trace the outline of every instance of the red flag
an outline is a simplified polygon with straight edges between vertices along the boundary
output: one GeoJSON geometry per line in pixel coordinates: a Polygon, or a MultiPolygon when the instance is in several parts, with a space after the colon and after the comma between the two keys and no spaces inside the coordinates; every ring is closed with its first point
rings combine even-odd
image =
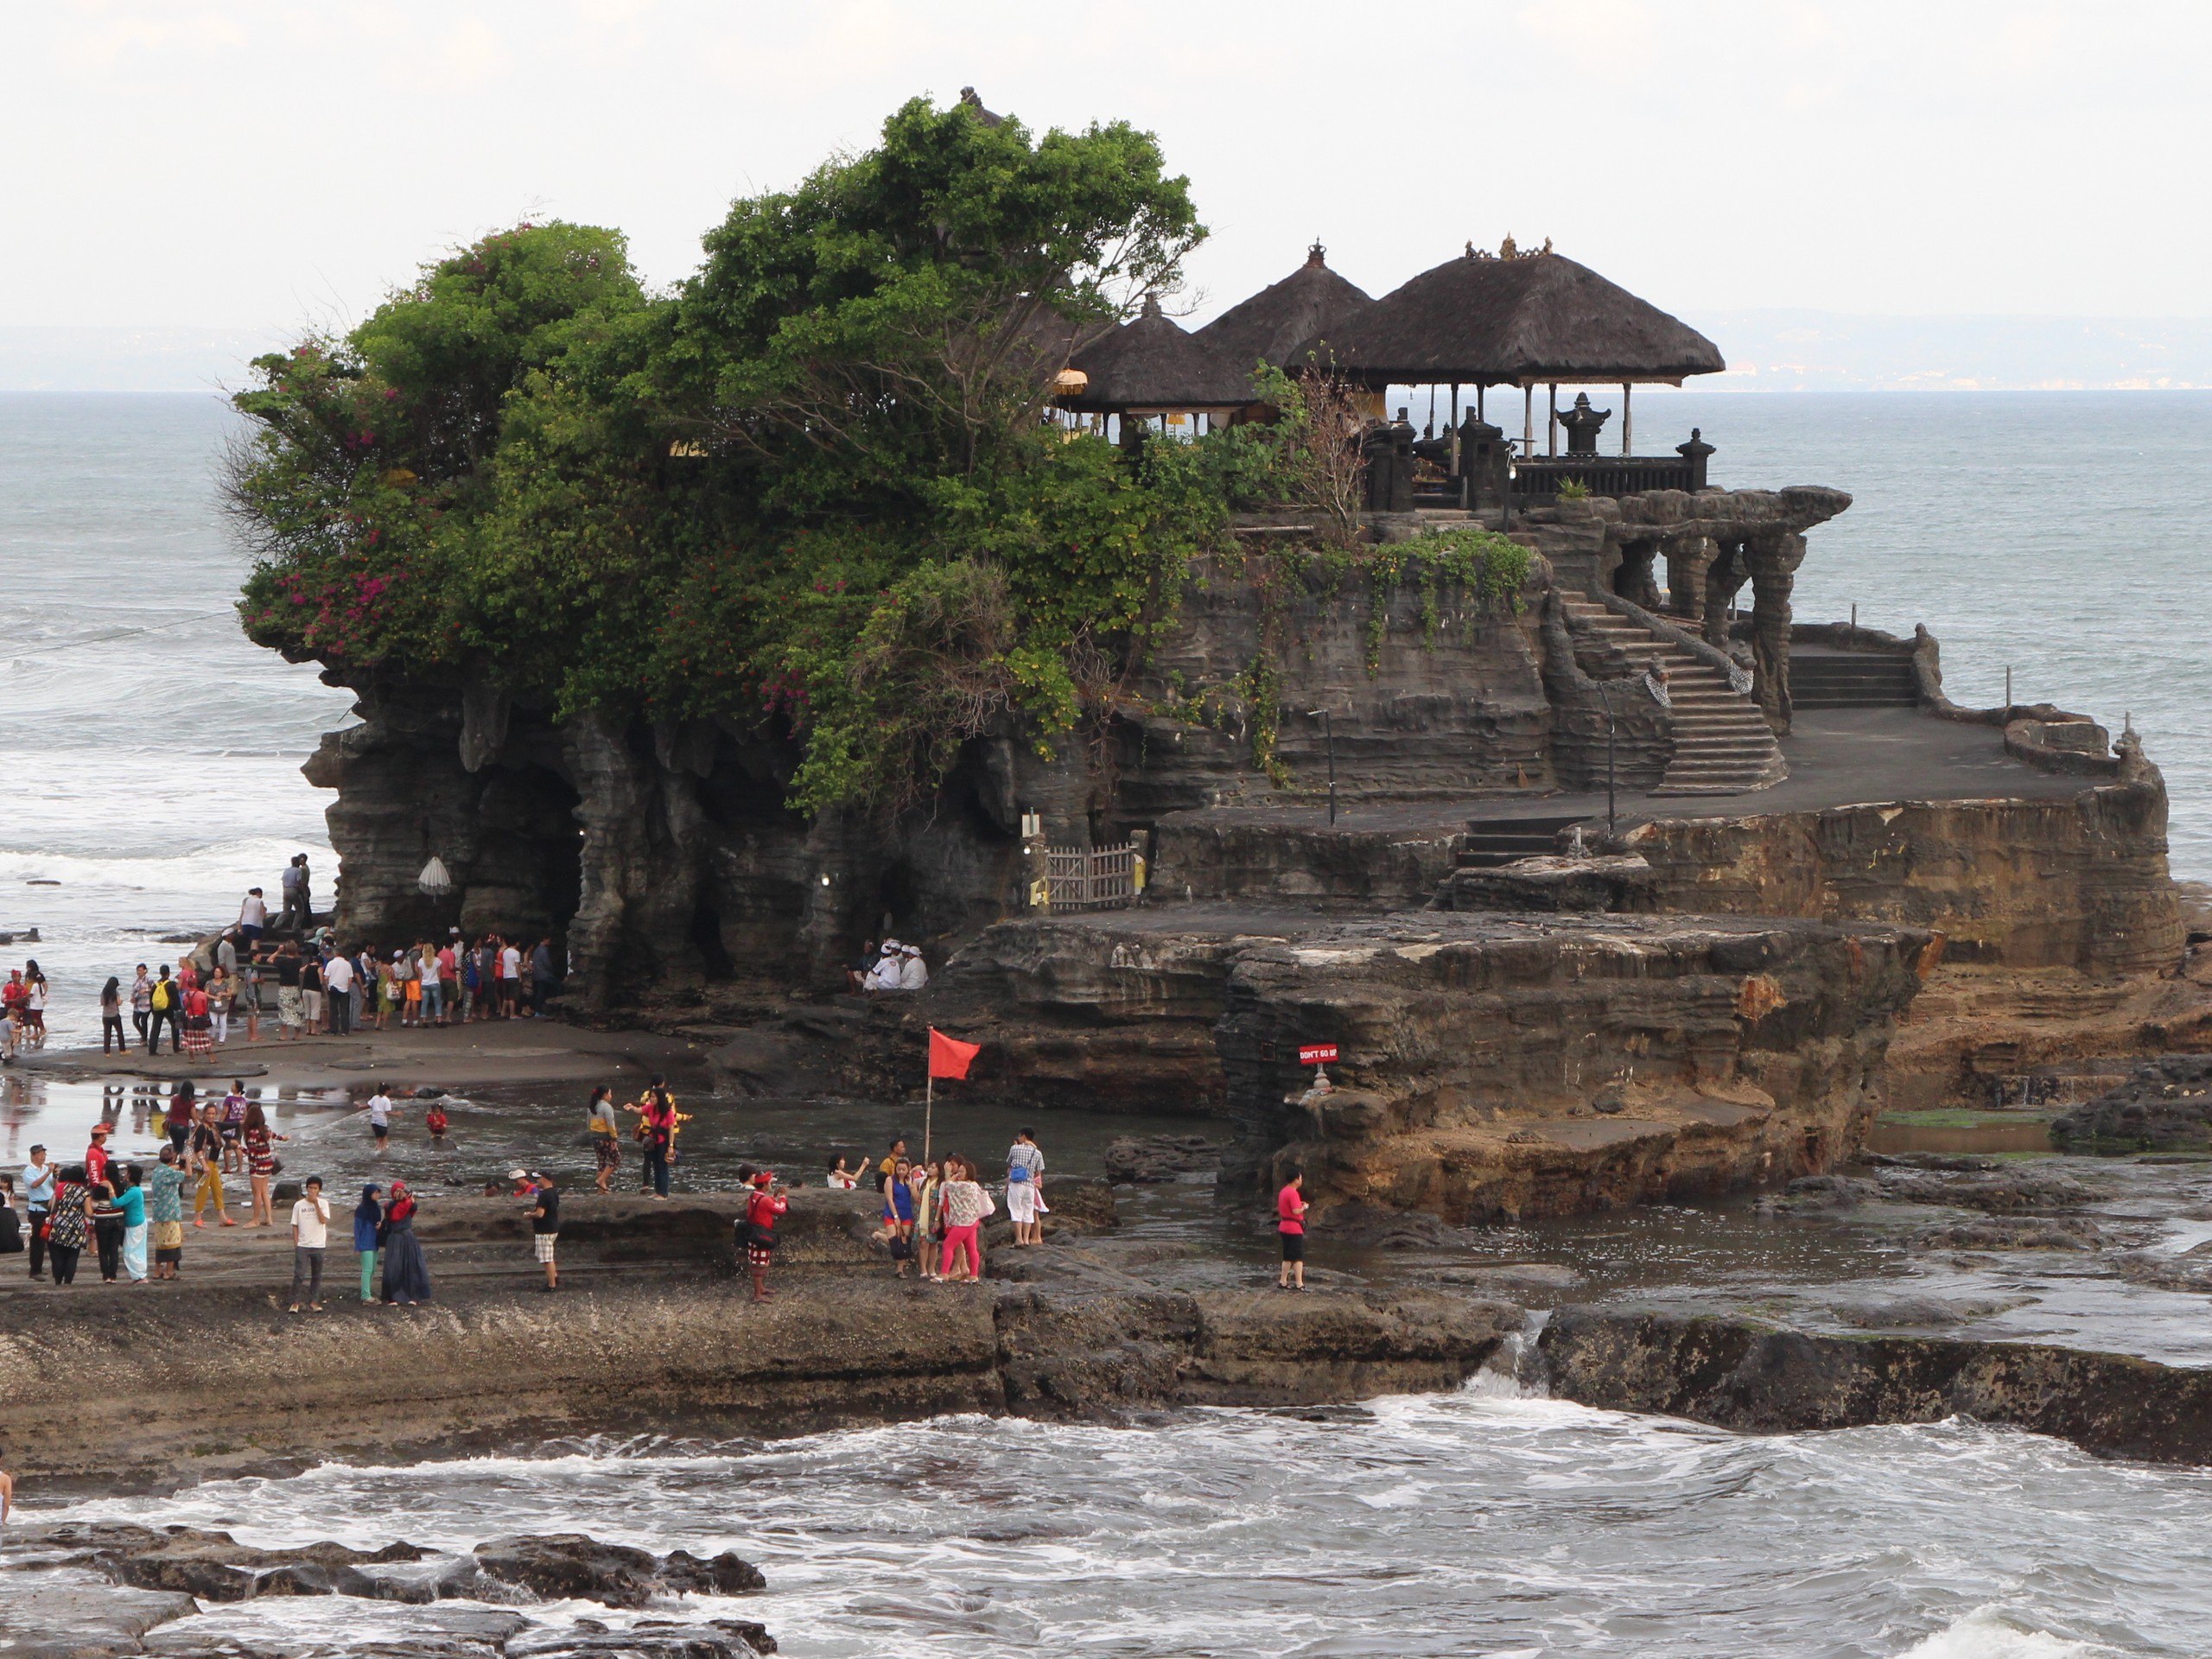
{"type": "Polygon", "coordinates": [[[933,1077],[963,1079],[967,1077],[970,1064],[980,1051],[981,1045],[963,1042],[947,1036],[931,1027],[929,1033],[929,1075],[933,1077]]]}

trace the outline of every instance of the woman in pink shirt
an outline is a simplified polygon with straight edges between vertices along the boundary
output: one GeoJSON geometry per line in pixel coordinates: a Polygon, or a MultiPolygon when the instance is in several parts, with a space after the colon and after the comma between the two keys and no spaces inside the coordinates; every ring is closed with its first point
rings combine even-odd
{"type": "Polygon", "coordinates": [[[1308,1206],[1302,1195],[1303,1171],[1294,1167],[1277,1198],[1278,1227],[1281,1249],[1279,1288],[1304,1290],[1305,1241],[1303,1218],[1308,1206]]]}

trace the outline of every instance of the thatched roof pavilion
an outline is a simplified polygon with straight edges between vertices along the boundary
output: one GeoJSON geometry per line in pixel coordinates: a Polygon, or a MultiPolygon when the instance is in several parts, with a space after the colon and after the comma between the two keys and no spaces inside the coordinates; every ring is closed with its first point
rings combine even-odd
{"type": "Polygon", "coordinates": [[[1069,365],[1086,377],[1085,387],[1058,398],[1060,406],[1070,410],[1142,415],[1171,412],[1230,413],[1250,405],[1255,400],[1250,369],[1179,326],[1162,313],[1156,299],[1148,297],[1141,315],[1074,353],[1069,365]]]}
{"type": "Polygon", "coordinates": [[[1720,372],[1726,366],[1719,349],[1698,332],[1575,261],[1556,253],[1511,254],[1502,257],[1470,252],[1416,276],[1344,326],[1331,343],[1338,365],[1373,388],[1395,385],[1679,384],[1688,376],[1720,372]]]}
{"type": "Polygon", "coordinates": [[[1304,264],[1289,276],[1254,295],[1198,331],[1195,336],[1248,368],[1259,361],[1286,369],[1304,366],[1309,351],[1325,365],[1336,335],[1344,326],[1376,304],[1370,296],[1327,267],[1323,245],[1314,242],[1304,264]]]}

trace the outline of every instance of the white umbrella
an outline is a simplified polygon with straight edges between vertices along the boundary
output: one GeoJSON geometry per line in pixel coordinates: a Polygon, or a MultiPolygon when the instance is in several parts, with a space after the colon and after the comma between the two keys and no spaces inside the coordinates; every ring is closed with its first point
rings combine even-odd
{"type": "Polygon", "coordinates": [[[418,887],[427,894],[442,897],[450,893],[454,886],[447,869],[440,858],[431,856],[418,876],[418,887]]]}

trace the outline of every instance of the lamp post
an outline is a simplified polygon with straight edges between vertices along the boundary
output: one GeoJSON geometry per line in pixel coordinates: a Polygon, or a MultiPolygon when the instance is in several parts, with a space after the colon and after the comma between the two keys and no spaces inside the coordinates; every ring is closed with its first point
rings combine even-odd
{"type": "Polygon", "coordinates": [[[1337,819],[1337,804],[1332,727],[1330,710],[1324,708],[1308,711],[1308,717],[1319,717],[1324,724],[1328,771],[1328,822],[1332,827],[1337,819]]]}

